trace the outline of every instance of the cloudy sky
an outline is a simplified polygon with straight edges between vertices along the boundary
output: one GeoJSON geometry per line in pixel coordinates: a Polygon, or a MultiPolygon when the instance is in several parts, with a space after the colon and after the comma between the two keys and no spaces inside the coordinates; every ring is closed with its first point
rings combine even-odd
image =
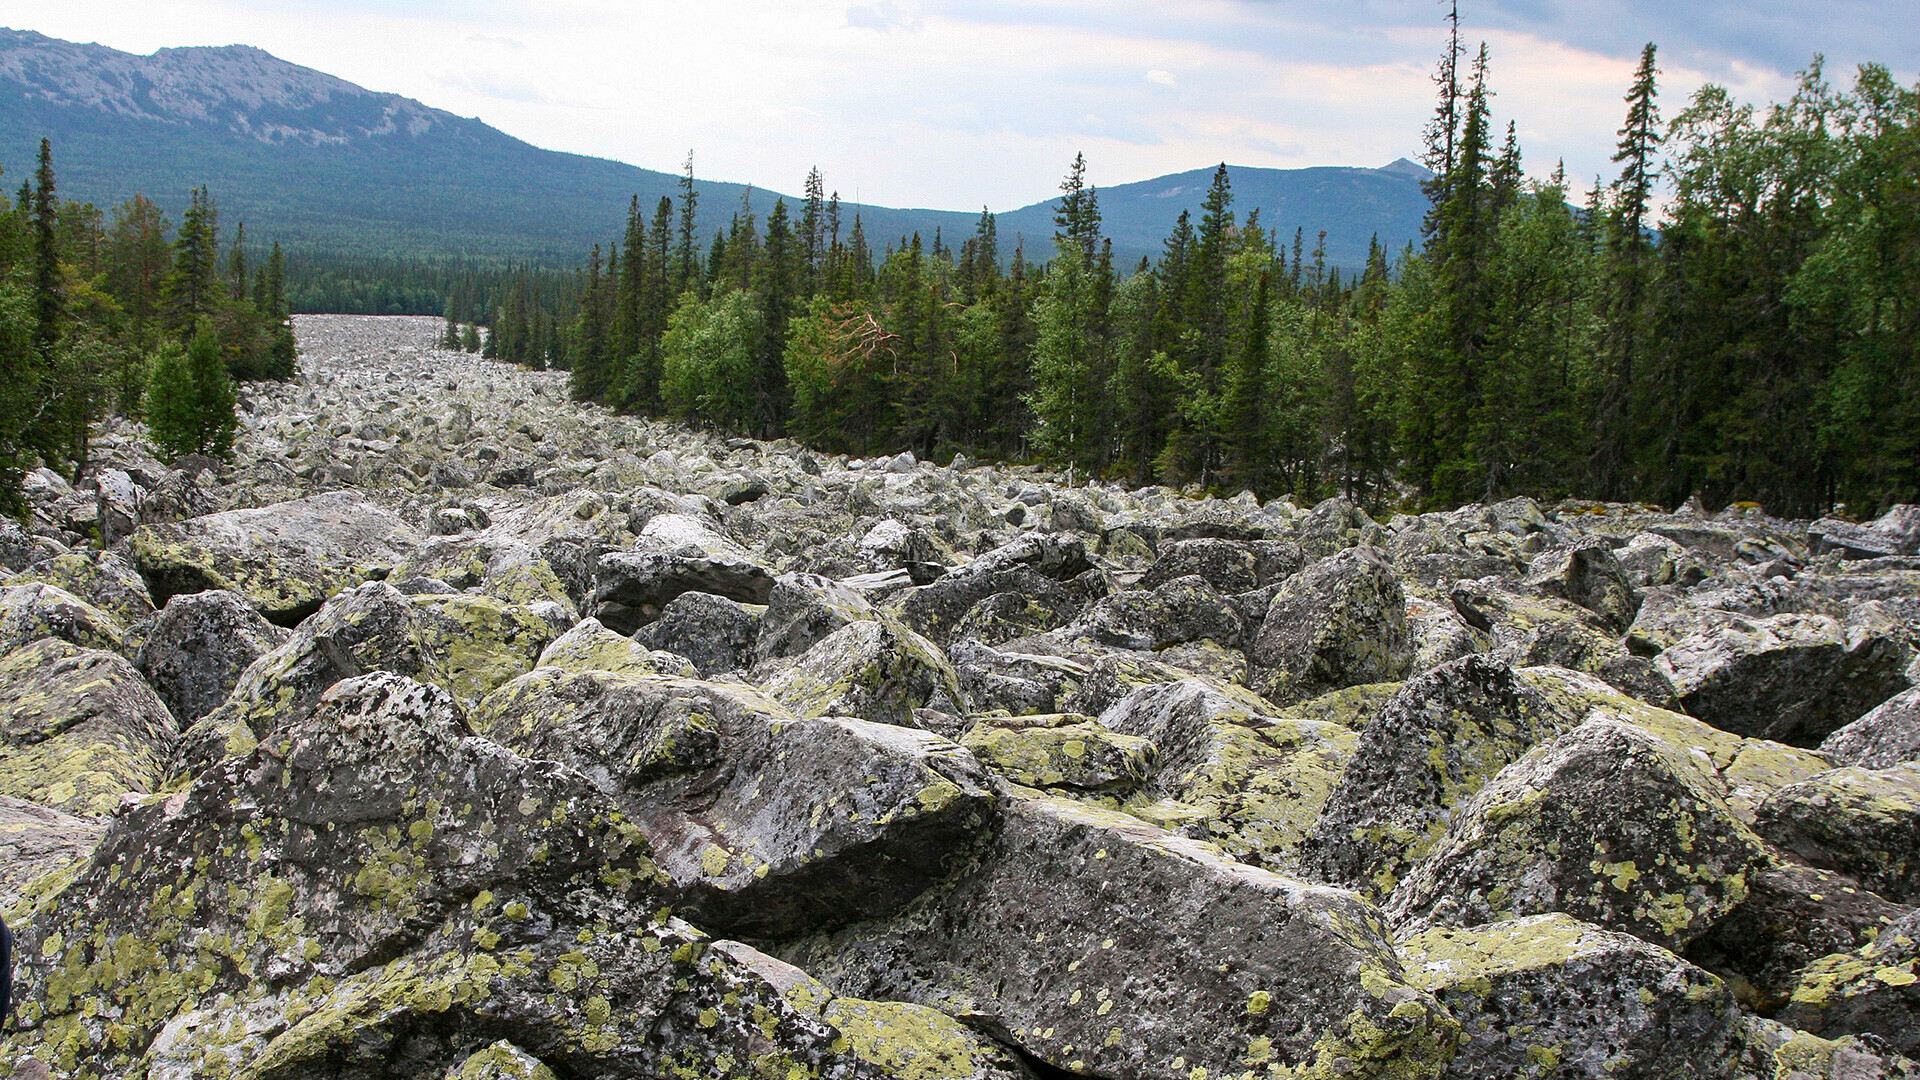
{"type": "MultiPolygon", "coordinates": [[[[1375,165],[1417,154],[1419,130],[1433,99],[1428,74],[1443,45],[1441,0],[594,0],[148,0],[0,0],[0,25],[142,53],[176,45],[248,44],[377,90],[396,92],[486,122],[538,145],[674,172],[690,148],[701,176],[796,192],[813,164],[846,199],[884,205],[1005,210],[1050,196],[1076,149],[1087,154],[1091,180],[1103,187],[1224,161],[1250,166],[1375,165]]],[[[1576,179],[1605,173],[1633,67],[1646,40],[1659,43],[1663,102],[1669,116],[1700,83],[1714,81],[1755,102],[1781,99],[1817,50],[1843,84],[1860,61],[1886,61],[1909,83],[1920,48],[1920,17],[1898,0],[1462,0],[1464,34],[1489,45],[1497,119],[1516,121],[1529,171],[1542,176],[1562,157],[1576,179]]]]}

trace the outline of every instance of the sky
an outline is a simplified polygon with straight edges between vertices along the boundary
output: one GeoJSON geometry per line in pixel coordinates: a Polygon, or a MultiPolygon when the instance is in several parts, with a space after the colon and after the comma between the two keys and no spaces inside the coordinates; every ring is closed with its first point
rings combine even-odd
{"type": "MultiPolygon", "coordinates": [[[[604,0],[167,0],[0,0],[0,25],[144,54],[170,46],[247,44],[375,90],[398,93],[487,123],[537,145],[676,173],[690,150],[699,176],[797,193],[812,166],[849,202],[959,210],[1006,210],[1051,197],[1076,151],[1087,154],[1089,181],[1103,187],[1216,164],[1289,168],[1322,165],[1376,166],[1419,154],[1420,130],[1435,101],[1430,74],[1445,45],[1442,0],[604,0]]],[[[1757,104],[1784,99],[1818,50],[1833,81],[1848,85],[1859,62],[1882,61],[1909,85],[1920,49],[1920,9],[1898,0],[1461,0],[1463,37],[1488,44],[1495,121],[1515,123],[1528,172],[1543,177],[1562,159],[1578,186],[1617,170],[1609,161],[1642,45],[1658,43],[1661,104],[1670,117],[1700,85],[1712,81],[1757,104]]]]}

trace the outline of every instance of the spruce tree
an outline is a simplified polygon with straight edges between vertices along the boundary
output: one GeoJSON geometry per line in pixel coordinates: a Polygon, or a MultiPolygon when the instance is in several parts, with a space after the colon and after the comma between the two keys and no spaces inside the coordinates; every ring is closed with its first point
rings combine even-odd
{"type": "Polygon", "coordinates": [[[1643,355],[1650,331],[1646,325],[1654,264],[1652,242],[1648,234],[1648,218],[1658,150],[1662,142],[1656,96],[1655,44],[1647,43],[1627,97],[1628,113],[1613,160],[1623,169],[1612,189],[1612,203],[1607,220],[1607,273],[1609,284],[1602,356],[1605,365],[1593,473],[1600,494],[1608,498],[1624,498],[1632,486],[1629,461],[1636,438],[1634,408],[1636,367],[1644,366],[1643,355]]]}
{"type": "Polygon", "coordinates": [[[149,379],[147,410],[151,442],[163,456],[174,459],[193,452],[223,459],[230,456],[237,429],[236,393],[210,319],[200,319],[190,343],[184,352],[172,342],[164,343],[156,355],[149,379]]]}

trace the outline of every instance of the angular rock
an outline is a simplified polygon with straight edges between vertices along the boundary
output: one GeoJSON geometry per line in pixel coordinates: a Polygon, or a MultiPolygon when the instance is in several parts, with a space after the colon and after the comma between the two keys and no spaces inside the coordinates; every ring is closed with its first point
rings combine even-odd
{"type": "Polygon", "coordinates": [[[132,564],[113,551],[73,552],[36,561],[19,574],[6,580],[7,585],[17,585],[38,582],[58,587],[82,599],[110,615],[122,626],[131,626],[153,615],[155,608],[145,582],[132,564]]]}
{"type": "Polygon", "coordinates": [[[1815,554],[1837,552],[1845,559],[1870,559],[1891,556],[1908,556],[1920,553],[1920,507],[1898,504],[1876,521],[1863,525],[1832,518],[1824,518],[1808,526],[1808,544],[1815,554]]]}
{"type": "Polygon", "coordinates": [[[1048,714],[1007,717],[980,717],[960,742],[988,767],[1016,784],[1070,794],[1076,792],[1126,794],[1152,774],[1157,752],[1147,739],[1111,732],[1095,718],[1076,714],[1048,714]]]}
{"type": "Polygon", "coordinates": [[[1589,537],[1567,546],[1555,548],[1535,558],[1523,582],[1525,586],[1576,604],[1600,616],[1611,630],[1622,633],[1632,623],[1640,605],[1639,594],[1606,541],[1597,537],[1589,537]]]}
{"type": "Polygon", "coordinates": [[[657,792],[634,810],[636,821],[655,844],[658,860],[689,919],[720,932],[760,938],[784,938],[893,914],[948,874],[987,829],[996,803],[986,771],[964,749],[932,733],[837,716],[772,724],[764,736],[730,750],[730,780],[717,795],[693,787],[671,799],[657,792]]]}
{"type": "Polygon", "coordinates": [[[1863,1038],[1849,1036],[1828,1040],[1768,1019],[1748,1016],[1743,1025],[1746,1070],[1740,1080],[1752,1077],[1756,1080],[1909,1080],[1920,1077],[1920,1063],[1885,1049],[1874,1035],[1863,1038]]]}
{"type": "Polygon", "coordinates": [[[1806,965],[1829,954],[1852,951],[1870,942],[1879,931],[1912,910],[1892,903],[1844,876],[1795,862],[1782,862],[1749,875],[1749,895],[1705,935],[1689,944],[1687,958],[1727,979],[1744,1007],[1764,1015],[1773,1015],[1787,1003],[1806,965]]]}
{"type": "Polygon", "coordinates": [[[529,761],[466,734],[453,699],[433,688],[384,672],[342,682],[279,744],[221,764],[175,796],[151,801],[116,820],[92,865],[63,892],[41,904],[20,929],[26,998],[5,1055],[35,1058],[76,1080],[138,1075],[174,1080],[210,1075],[368,1080],[394,1074],[442,1076],[512,1029],[516,1046],[561,1074],[624,1077],[726,1074],[735,1062],[756,1061],[762,1068],[870,1075],[836,1043],[837,1030],[792,1008],[764,978],[708,948],[702,933],[660,911],[646,842],[608,799],[561,766],[529,761]]]}
{"type": "Polygon", "coordinates": [[[1085,612],[1069,633],[1110,647],[1149,652],[1188,642],[1209,641],[1237,648],[1245,627],[1233,606],[1197,574],[1170,579],[1151,590],[1122,591],[1102,599],[1085,612]]]}
{"type": "Polygon", "coordinates": [[[1318,503],[1296,527],[1296,537],[1308,560],[1324,559],[1344,549],[1384,542],[1384,533],[1369,515],[1347,499],[1335,496],[1318,503]]]}
{"type": "Polygon", "coordinates": [[[126,794],[156,791],[179,730],[166,706],[129,662],[115,653],[80,648],[64,641],[47,637],[0,658],[0,794],[77,815],[107,816],[126,794]]]}
{"type": "Polygon", "coordinates": [[[502,1040],[474,1054],[446,1074],[444,1080],[558,1080],[552,1070],[508,1041],[502,1040]]]}
{"type": "Polygon", "coordinates": [[[634,641],[645,648],[671,652],[688,658],[704,678],[740,670],[752,664],[759,611],[721,596],[695,591],[683,593],[663,607],[659,618],[635,631],[634,641]]]}
{"type": "Polygon", "coordinates": [[[1728,731],[1811,747],[1848,722],[1906,688],[1905,655],[1884,647],[1874,635],[1850,643],[1842,626],[1833,619],[1816,615],[1786,614],[1756,619],[1734,619],[1722,628],[1692,634],[1667,648],[1655,661],[1674,686],[1686,711],[1728,731]]]}
{"type": "Polygon", "coordinates": [[[0,909],[8,909],[38,889],[48,889],[48,876],[75,871],[90,859],[107,826],[99,819],[79,817],[9,796],[0,796],[0,909]]]}
{"type": "Polygon", "coordinates": [[[1631,724],[1598,717],[1538,748],[1496,775],[1456,817],[1435,850],[1396,887],[1387,907],[1389,916],[1406,929],[1477,926],[1505,918],[1558,911],[1676,950],[1706,931],[1748,896],[1748,877],[1765,862],[1761,841],[1740,822],[1685,755],[1631,724]]]}
{"type": "Polygon", "coordinates": [[[949,653],[966,701],[979,712],[1004,711],[1013,716],[1055,713],[1066,696],[1072,694],[1089,674],[1089,667],[1072,659],[998,650],[963,640],[949,653]]]}
{"type": "Polygon", "coordinates": [[[1049,797],[1010,798],[997,839],[952,889],[931,893],[893,919],[798,944],[788,956],[842,994],[910,1001],[966,1018],[1051,1068],[1121,1080],[1178,1075],[1229,1075],[1276,1066],[1311,1076],[1346,1074],[1438,1078],[1450,1054],[1458,1027],[1429,997],[1407,986],[1373,909],[1348,892],[1312,886],[1234,862],[1206,845],[1168,835],[1127,816],[1049,797]]]}
{"type": "Polygon", "coordinates": [[[410,598],[416,627],[415,635],[432,661],[431,681],[452,693],[463,706],[471,706],[497,687],[531,669],[543,650],[558,635],[552,624],[533,608],[511,605],[486,595],[461,594],[453,595],[426,595],[410,598]]]}
{"type": "Polygon", "coordinates": [[[759,662],[795,656],[805,652],[824,637],[852,623],[874,619],[877,615],[871,601],[859,590],[818,575],[788,574],[777,578],[768,598],[755,642],[754,657],[759,662]]]}
{"type": "Polygon", "coordinates": [[[1882,769],[1906,762],[1920,761],[1920,687],[1913,687],[1890,698],[1860,718],[1833,732],[1819,746],[1819,752],[1839,765],[1853,765],[1871,769],[1882,769]]]}
{"type": "Polygon", "coordinates": [[[1262,583],[1252,545],[1226,540],[1203,538],[1168,543],[1162,546],[1155,561],[1138,583],[1140,588],[1152,589],[1182,576],[1198,575],[1219,593],[1238,593],[1258,588],[1262,583]]]}
{"type": "Polygon", "coordinates": [[[530,669],[556,632],[528,609],[507,606],[494,598],[470,594],[425,594],[409,597],[383,582],[370,582],[341,593],[293,631],[284,643],[259,658],[244,671],[226,702],[187,729],[180,763],[188,774],[226,756],[248,753],[259,740],[303,718],[329,686],[343,679],[379,671],[405,675],[449,689],[461,702],[475,702],[499,685],[530,669]]]}
{"type": "Polygon", "coordinates": [[[1001,566],[997,561],[981,566],[990,556],[983,556],[972,565],[921,586],[906,590],[886,606],[905,624],[939,644],[962,640],[969,629],[977,632],[990,622],[1010,623],[1018,628],[1012,635],[1001,635],[1002,642],[1031,631],[1034,626],[1056,626],[1072,620],[1093,596],[1077,582],[1063,582],[1017,560],[1001,566]],[[991,609],[975,618],[974,611],[998,597],[1006,597],[1016,613],[1025,615],[1028,604],[1040,606],[1039,618],[1009,619],[1005,608],[991,609]]]}
{"type": "Polygon", "coordinates": [[[1761,836],[1812,864],[1851,876],[1865,886],[1898,903],[1920,904],[1920,764],[1909,763],[1882,770],[1847,767],[1825,772],[1773,791],[1758,807],[1755,829],[1761,836]]]}
{"type": "Polygon", "coordinates": [[[1404,678],[1411,662],[1412,646],[1406,631],[1404,592],[1378,550],[1364,547],[1340,551],[1306,567],[1280,585],[1248,654],[1257,690],[1270,699],[1283,704],[1347,686],[1404,678]]]}
{"type": "Polygon", "coordinates": [[[1432,994],[1462,1025],[1460,1046],[1447,1069],[1450,1077],[1580,1077],[1595,1080],[1725,1080],[1735,1075],[1740,1051],[1739,1013],[1732,995],[1718,979],[1658,946],[1557,913],[1530,916],[1467,929],[1434,929],[1400,943],[1410,983],[1432,994]]]}
{"type": "Polygon", "coordinates": [[[711,553],[682,550],[674,551],[633,551],[605,554],[597,562],[591,613],[616,632],[629,633],[658,617],[667,604],[683,593],[694,591],[709,593],[744,603],[765,605],[773,589],[773,574],[756,562],[724,550],[711,553]]]}
{"type": "Polygon", "coordinates": [[[193,723],[217,707],[231,693],[245,669],[263,655],[285,643],[291,632],[270,623],[239,593],[219,590],[177,595],[169,600],[147,632],[133,660],[182,726],[193,723]]]}
{"type": "Polygon", "coordinates": [[[911,1080],[1032,1080],[1032,1073],[1007,1047],[980,1034],[950,1016],[926,1007],[899,1002],[880,1002],[836,996],[825,985],[799,969],[736,941],[715,941],[712,950],[761,975],[799,1012],[826,1020],[842,1033],[854,1055],[883,1069],[885,1076],[911,1080]]]}
{"type": "Polygon", "coordinates": [[[0,587],[0,655],[42,638],[55,637],[83,648],[119,651],[123,648],[124,630],[117,621],[103,611],[55,586],[36,583],[0,587]]]}
{"type": "Polygon", "coordinates": [[[1138,689],[1106,712],[1103,720],[1117,730],[1153,740],[1162,751],[1160,768],[1150,784],[1122,805],[1127,812],[1175,833],[1212,842],[1241,862],[1280,872],[1292,872],[1299,847],[1350,760],[1355,740],[1350,728],[1312,715],[1312,702],[1281,718],[1269,704],[1241,689],[1185,680],[1138,689]]]}
{"type": "Polygon", "coordinates": [[[851,624],[822,639],[792,666],[768,683],[766,691],[800,716],[852,716],[876,722],[912,726],[915,709],[931,708],[961,716],[968,711],[951,663],[932,642],[904,626],[877,620],[851,624]]]}
{"type": "Polygon", "coordinates": [[[1477,655],[1444,665],[1406,682],[1360,731],[1351,762],[1325,800],[1324,809],[1305,840],[1301,866],[1311,876],[1384,898],[1413,865],[1429,853],[1476,792],[1507,765],[1577,721],[1505,665],[1477,655]]]}
{"type": "Polygon", "coordinates": [[[1551,596],[1516,591],[1507,581],[1497,578],[1455,582],[1447,595],[1457,613],[1467,624],[1490,639],[1489,656],[1515,666],[1550,665],[1595,672],[1626,653],[1603,618],[1574,603],[1551,596]]]}
{"type": "Polygon", "coordinates": [[[1877,1036],[1899,1054],[1920,1057],[1920,912],[1914,912],[1883,928],[1872,942],[1851,951],[1826,956],[1808,965],[1802,972],[1786,1006],[1778,1013],[1780,1019],[1807,1032],[1830,1037],[1851,1034],[1877,1036]]]}
{"type": "Polygon", "coordinates": [[[575,672],[598,671],[626,674],[660,674],[696,678],[698,673],[689,661],[675,654],[649,650],[632,639],[605,628],[597,619],[588,618],[580,621],[549,643],[535,662],[535,668],[551,666],[575,672]]]}
{"type": "Polygon", "coordinates": [[[993,805],[981,766],[961,748],[928,733],[840,718],[796,721],[780,706],[746,687],[665,678],[541,668],[491,694],[473,716],[476,729],[525,754],[566,762],[619,801],[652,841],[679,908],[715,930],[758,937],[786,936],[889,913],[940,878],[944,866],[986,822],[993,805]]]}
{"type": "Polygon", "coordinates": [[[533,543],[509,536],[485,536],[461,541],[433,540],[389,573],[387,580],[396,582],[409,577],[427,577],[446,581],[457,590],[480,593],[511,604],[522,605],[545,602],[562,605],[572,616],[575,600],[567,583],[533,543]]]}
{"type": "Polygon", "coordinates": [[[130,538],[129,555],[147,581],[156,603],[163,604],[175,595],[221,589],[242,593],[270,620],[285,627],[297,624],[337,591],[387,571],[402,560],[418,539],[399,517],[346,492],[330,492],[257,509],[232,510],[183,521],[143,525],[130,538]]]}

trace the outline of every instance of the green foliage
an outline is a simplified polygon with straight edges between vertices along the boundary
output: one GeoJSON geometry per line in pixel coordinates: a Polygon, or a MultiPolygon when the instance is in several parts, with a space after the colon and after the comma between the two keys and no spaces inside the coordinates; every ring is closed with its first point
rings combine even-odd
{"type": "Polygon", "coordinates": [[[661,392],[668,414],[684,420],[700,421],[727,431],[744,431],[754,417],[754,356],[762,331],[762,318],[749,291],[727,291],[708,303],[688,294],[671,316],[661,342],[662,362],[661,392]]]}
{"type": "Polygon", "coordinates": [[[881,450],[892,430],[893,414],[888,386],[897,362],[899,338],[884,327],[871,304],[859,301],[836,305],[822,298],[816,300],[805,315],[791,322],[783,358],[792,398],[789,432],[808,443],[827,450],[866,455],[881,450]]]}
{"type": "MultiPolygon", "coordinates": [[[[556,356],[574,361],[577,394],[735,431],[793,435],[828,450],[1040,456],[1093,474],[1314,500],[1337,492],[1371,507],[1448,505],[1520,495],[1761,502],[1777,512],[1812,516],[1840,501],[1861,514],[1920,497],[1920,113],[1920,94],[1869,65],[1850,94],[1835,93],[1812,67],[1792,100],[1761,115],[1709,85],[1663,130],[1650,45],[1627,95],[1615,183],[1596,186],[1584,213],[1569,206],[1565,177],[1527,181],[1513,124],[1499,140],[1485,46],[1463,72],[1455,22],[1428,137],[1431,206],[1424,245],[1391,259],[1376,241],[1358,276],[1329,267],[1324,233],[1313,245],[1298,231],[1286,252],[1253,215],[1237,221],[1226,167],[1215,170],[1198,221],[1183,213],[1157,258],[1117,275],[1083,156],[1063,181],[1051,261],[1036,268],[1018,246],[1003,273],[996,220],[987,212],[956,253],[941,237],[903,236],[874,259],[859,215],[845,234],[816,170],[797,227],[777,203],[762,227],[745,201],[702,265],[665,199],[647,228],[635,199],[621,255],[590,264],[556,356]],[[1661,181],[1674,190],[1663,219],[1654,221],[1661,181]],[[686,283],[670,315],[667,283],[686,283]]],[[[488,346],[509,359],[539,303],[509,297],[488,346]]]]}
{"type": "Polygon", "coordinates": [[[237,428],[235,387],[222,356],[220,343],[211,320],[202,318],[186,350],[171,341],[164,343],[155,355],[148,381],[147,410],[150,440],[161,455],[171,459],[194,453],[220,458],[230,457],[237,428]]]}
{"type": "MultiPolygon", "coordinates": [[[[134,415],[148,397],[146,355],[165,340],[184,344],[189,335],[207,336],[196,356],[218,367],[220,379],[206,378],[208,400],[224,403],[225,433],[212,421],[203,422],[195,439],[219,453],[231,444],[233,396],[228,370],[246,377],[285,377],[292,374],[294,343],[285,308],[283,266],[277,248],[266,266],[255,271],[239,229],[221,272],[215,207],[206,189],[195,190],[178,238],[169,240],[167,219],[153,203],[138,195],[113,212],[111,226],[94,206],[59,201],[51,145],[42,139],[33,177],[16,205],[0,197],[0,512],[20,513],[19,481],[26,470],[43,464],[77,479],[89,459],[91,425],[110,409],[134,415]]],[[[164,412],[172,405],[165,388],[155,397],[164,412]]]]}

